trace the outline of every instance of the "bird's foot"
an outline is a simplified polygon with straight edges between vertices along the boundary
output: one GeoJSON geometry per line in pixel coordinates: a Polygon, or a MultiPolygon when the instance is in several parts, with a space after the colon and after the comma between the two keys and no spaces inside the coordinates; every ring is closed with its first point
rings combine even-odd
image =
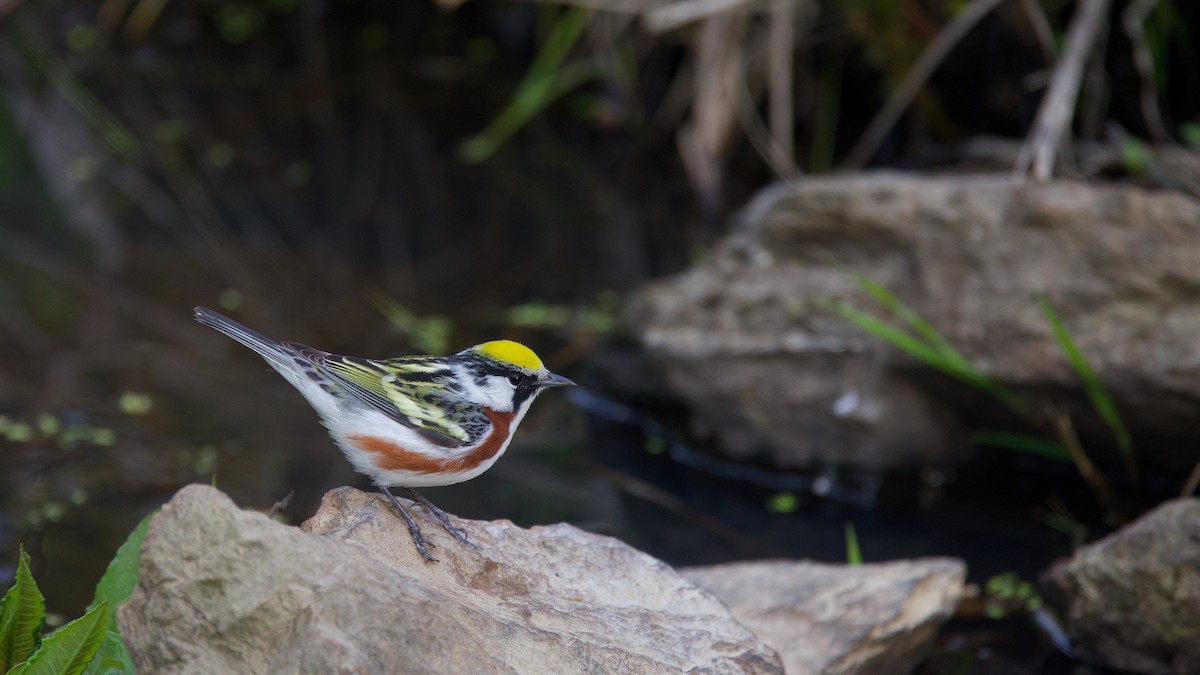
{"type": "Polygon", "coordinates": [[[394,496],[387,487],[381,486],[381,489],[401,515],[406,524],[413,542],[420,555],[428,562],[440,562],[427,550],[426,546],[431,547],[437,547],[434,543],[425,538],[419,526],[407,511],[394,496]]]}
{"type": "Polygon", "coordinates": [[[470,541],[467,537],[465,530],[453,524],[450,520],[449,515],[426,498],[413,490],[406,488],[406,492],[416,501],[433,517],[441,524],[444,529],[460,542],[473,550],[478,550],[477,545],[470,541]]]}

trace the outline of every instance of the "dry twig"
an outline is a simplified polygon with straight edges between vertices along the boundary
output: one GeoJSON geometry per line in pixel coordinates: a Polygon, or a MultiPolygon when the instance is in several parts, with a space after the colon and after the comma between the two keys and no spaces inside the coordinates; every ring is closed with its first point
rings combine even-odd
{"type": "Polygon", "coordinates": [[[1161,143],[1169,141],[1169,135],[1162,120],[1157,98],[1157,92],[1154,63],[1143,27],[1146,18],[1158,4],[1158,0],[1136,0],[1128,5],[1122,14],[1122,26],[1131,43],[1133,60],[1140,79],[1140,106],[1148,134],[1152,140],[1161,143]]]}
{"type": "Polygon", "coordinates": [[[804,0],[775,0],[772,6],[768,40],[768,77],[769,123],[773,146],[780,153],[779,166],[773,165],[777,174],[783,176],[795,175],[793,86],[794,82],[793,63],[793,51],[796,39],[795,26],[798,4],[804,0]]]}
{"type": "Polygon", "coordinates": [[[951,51],[972,28],[998,4],[1001,0],[972,0],[937,36],[924,51],[902,80],[883,107],[875,116],[848,155],[844,165],[849,168],[860,168],[867,162],[923,85],[951,51]]]}
{"type": "Polygon", "coordinates": [[[662,33],[674,30],[694,22],[715,17],[759,0],[684,0],[659,6],[644,12],[643,17],[643,27],[650,33],[662,33]]]}
{"type": "Polygon", "coordinates": [[[1071,21],[1062,57],[1056,66],[1048,91],[1044,97],[1031,132],[1022,148],[1014,170],[1022,179],[1031,172],[1035,180],[1044,181],[1051,177],[1054,162],[1068,130],[1073,115],[1085,64],[1104,23],[1111,0],[1080,0],[1081,6],[1071,21]]]}
{"type": "Polygon", "coordinates": [[[1035,0],[1020,0],[1021,5],[1029,21],[1047,64],[1053,63],[1055,59],[1056,49],[1052,27],[1047,18],[1043,7],[1035,0]]]}
{"type": "Polygon", "coordinates": [[[748,19],[741,13],[716,15],[704,21],[694,38],[694,89],[691,120],[679,131],[678,138],[680,152],[691,184],[706,211],[713,213],[717,209],[723,177],[723,158],[737,120],[739,82],[746,76],[742,58],[748,19]]]}
{"type": "Polygon", "coordinates": [[[1110,483],[1087,455],[1074,429],[1068,413],[1056,407],[1051,408],[1051,421],[1054,426],[1059,441],[1068,451],[1079,473],[1092,491],[1100,505],[1111,515],[1117,515],[1119,506],[1117,496],[1110,483]]]}
{"type": "Polygon", "coordinates": [[[1180,497],[1187,497],[1193,495],[1200,484],[1200,462],[1198,462],[1185,481],[1180,492],[1180,497]]]}
{"type": "Polygon", "coordinates": [[[270,509],[267,514],[268,518],[273,519],[280,513],[288,507],[294,496],[294,490],[292,490],[282,499],[276,502],[270,509]]]}

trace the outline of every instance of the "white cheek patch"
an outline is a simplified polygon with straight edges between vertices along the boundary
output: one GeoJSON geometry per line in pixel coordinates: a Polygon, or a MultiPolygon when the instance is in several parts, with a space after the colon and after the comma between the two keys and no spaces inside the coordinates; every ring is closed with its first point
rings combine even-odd
{"type": "Polygon", "coordinates": [[[504,377],[491,375],[483,376],[481,382],[476,381],[478,377],[463,367],[458,367],[455,372],[464,388],[464,398],[481,404],[498,412],[511,412],[514,388],[510,382],[504,377]]]}
{"type": "Polygon", "coordinates": [[[515,388],[505,377],[493,376],[487,376],[487,381],[488,385],[486,389],[489,399],[493,402],[489,407],[499,412],[508,412],[512,410],[512,404],[515,388]]]}

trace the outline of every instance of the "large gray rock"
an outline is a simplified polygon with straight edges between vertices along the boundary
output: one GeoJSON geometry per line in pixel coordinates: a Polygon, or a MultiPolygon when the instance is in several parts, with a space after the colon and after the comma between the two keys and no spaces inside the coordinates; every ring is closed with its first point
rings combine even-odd
{"type": "Polygon", "coordinates": [[[740,563],[681,569],[684,576],[722,600],[739,620],[780,654],[787,673],[814,675],[883,675],[908,673],[930,653],[938,628],[951,617],[962,594],[966,568],[962,561],[954,559],[924,559],[857,566],[832,565],[803,561],[773,561],[740,563]]]}
{"type": "Polygon", "coordinates": [[[1067,630],[1077,651],[1086,659],[1118,669],[1160,675],[1200,673],[1200,499],[1188,498],[1165,503],[1131,525],[1077,551],[1072,557],[1056,564],[1042,577],[1050,601],[1062,609],[1067,630]]]}
{"type": "MultiPolygon", "coordinates": [[[[1075,404],[1075,423],[1092,453],[1113,440],[1089,408],[1035,299],[1043,291],[1113,396],[1128,425],[1161,468],[1186,472],[1200,457],[1200,341],[1200,202],[1185,195],[1112,185],[1063,182],[1024,185],[1006,176],[910,177],[891,173],[804,179],[765,190],[739,216],[732,233],[717,246],[709,261],[654,284],[632,300],[624,319],[649,365],[692,410],[696,435],[714,437],[729,456],[796,468],[835,462],[881,469],[940,458],[957,445],[953,420],[963,414],[987,416],[989,399],[923,371],[913,378],[912,361],[830,311],[827,303],[838,300],[885,315],[847,273],[859,273],[887,288],[926,319],[983,371],[1018,390],[1075,404]]],[[[614,369],[618,388],[627,369],[614,369]]]]}
{"type": "Polygon", "coordinates": [[[382,498],[344,487],[327,494],[319,512],[300,529],[277,524],[260,514],[240,510],[226,497],[210,487],[190,486],[180,491],[152,521],[141,551],[141,575],[131,600],[118,611],[121,630],[140,673],[609,673],[782,673],[779,657],[736,621],[721,603],[662,563],[615,540],[562,525],[524,530],[509,523],[455,520],[479,547],[477,552],[458,544],[429,519],[419,517],[442,562],[428,564],[417,555],[404,525],[382,498]]]}

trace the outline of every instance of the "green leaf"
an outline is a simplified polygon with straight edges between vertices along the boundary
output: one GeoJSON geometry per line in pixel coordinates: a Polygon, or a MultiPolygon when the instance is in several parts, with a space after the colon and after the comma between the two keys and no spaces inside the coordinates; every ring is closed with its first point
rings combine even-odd
{"type": "Polygon", "coordinates": [[[19,554],[19,560],[14,583],[0,602],[0,671],[5,671],[25,661],[37,649],[39,637],[45,618],[44,599],[37,587],[29,568],[30,557],[21,546],[19,554]]]}
{"type": "Polygon", "coordinates": [[[852,279],[900,320],[916,333],[917,337],[912,336],[869,315],[837,302],[833,302],[832,309],[874,335],[939,370],[993,396],[1013,412],[1024,419],[1031,419],[1027,405],[1017,395],[997,381],[978,370],[931,325],[882,286],[861,275],[849,275],[852,279]]]}
{"type": "Polygon", "coordinates": [[[1195,122],[1184,122],[1179,125],[1179,133],[1181,138],[1190,149],[1194,150],[1200,147],[1200,125],[1195,122]]]}
{"type": "Polygon", "coordinates": [[[769,512],[777,514],[784,514],[793,513],[799,508],[799,499],[795,493],[785,491],[770,496],[766,503],[766,508],[769,512]]]}
{"type": "Polygon", "coordinates": [[[855,528],[851,523],[846,523],[844,527],[846,551],[847,564],[851,566],[862,566],[863,560],[855,528]]]}
{"type": "Polygon", "coordinates": [[[93,602],[88,609],[92,609],[106,602],[109,609],[108,628],[100,649],[97,672],[104,673],[114,672],[133,673],[133,664],[126,650],[120,633],[116,615],[117,608],[129,599],[138,580],[139,574],[139,555],[141,543],[145,537],[150,520],[158,513],[158,508],[142,519],[119,548],[97,585],[93,602]]]}
{"type": "Polygon", "coordinates": [[[1068,450],[1059,442],[1035,436],[1001,431],[978,431],[971,435],[972,442],[979,445],[1018,451],[1065,463],[1071,463],[1072,459],[1068,450]]]}
{"type": "Polygon", "coordinates": [[[567,9],[558,15],[542,47],[510,101],[486,129],[460,146],[459,153],[465,162],[473,164],[485,161],[510,137],[536,115],[567,92],[587,81],[596,77],[599,71],[592,63],[563,63],[580,37],[590,18],[592,11],[584,9],[567,9]]]}
{"type": "Polygon", "coordinates": [[[968,360],[959,352],[930,324],[926,321],[914,310],[904,304],[884,287],[860,275],[853,275],[854,280],[900,320],[906,324],[931,347],[948,362],[969,369],[971,368],[968,360]]]}
{"type": "Polygon", "coordinates": [[[107,602],[113,613],[120,604],[128,600],[137,582],[139,573],[139,562],[138,557],[141,544],[146,534],[149,521],[158,513],[157,509],[142,519],[119,548],[97,585],[94,598],[88,609],[91,610],[103,602],[107,602]]]}
{"type": "Polygon", "coordinates": [[[1100,381],[1090,364],[1079,349],[1063,323],[1044,296],[1038,296],[1038,302],[1053,331],[1055,337],[1084,388],[1092,407],[1113,434],[1130,478],[1136,483],[1138,479],[1138,470],[1132,446],[1132,438],[1124,425],[1110,394],[1100,381]]]}
{"type": "Polygon", "coordinates": [[[104,641],[109,622],[110,611],[107,603],[102,602],[81,617],[61,627],[46,637],[39,648],[26,663],[11,671],[7,675],[78,675],[85,670],[104,641]]]}
{"type": "Polygon", "coordinates": [[[935,350],[920,340],[868,314],[843,303],[835,301],[829,305],[832,310],[869,333],[933,367],[946,372],[956,371],[955,366],[935,350]]]}
{"type": "Polygon", "coordinates": [[[864,312],[836,301],[828,304],[832,310],[871,334],[930,366],[993,396],[1020,417],[1029,419],[1028,407],[1013,392],[977,369],[955,351],[939,337],[938,341],[943,347],[932,346],[921,340],[864,312]]]}
{"type": "Polygon", "coordinates": [[[131,675],[136,672],[134,665],[120,637],[112,628],[111,619],[109,629],[105,634],[100,649],[85,671],[85,675],[131,675]]]}
{"type": "Polygon", "coordinates": [[[448,353],[450,348],[450,337],[453,331],[454,325],[450,319],[442,316],[434,316],[420,317],[406,308],[385,292],[377,288],[369,288],[365,294],[368,301],[422,353],[440,355],[448,353]]]}

